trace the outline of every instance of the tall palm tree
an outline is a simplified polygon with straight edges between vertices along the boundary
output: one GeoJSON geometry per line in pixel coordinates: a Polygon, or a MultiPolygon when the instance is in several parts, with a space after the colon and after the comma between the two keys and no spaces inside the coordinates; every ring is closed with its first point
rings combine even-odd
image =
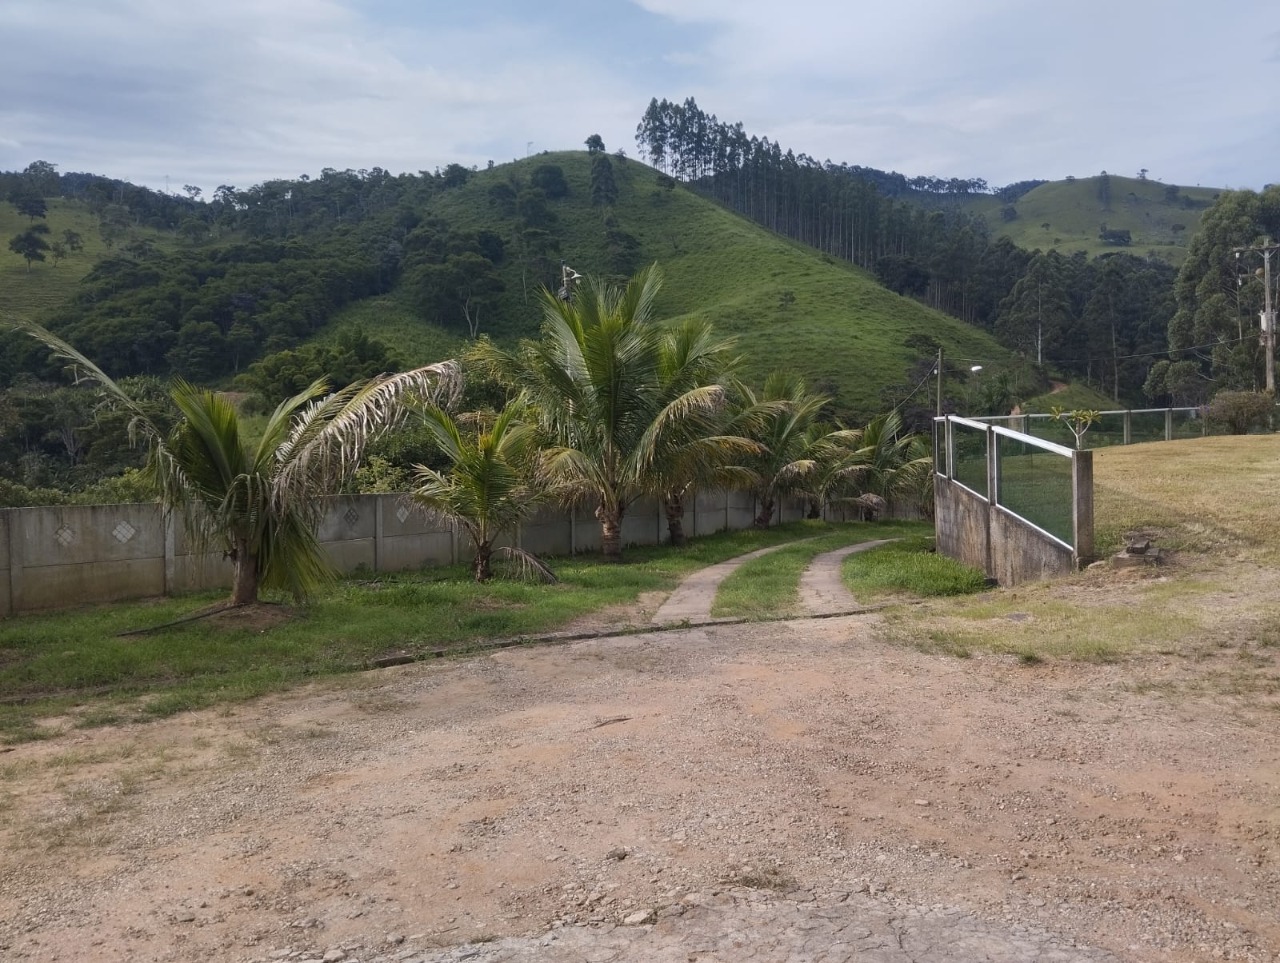
{"type": "Polygon", "coordinates": [[[301,600],[336,577],[317,540],[316,531],[323,509],[320,497],[335,491],[357,466],[369,441],[402,419],[408,397],[455,395],[461,382],[457,363],[447,362],[359,382],[332,393],[322,379],[276,407],[258,440],[251,441],[235,408],[225,397],[178,380],[170,393],[182,417],[170,433],[163,432],[142,407],[91,361],[60,338],[32,323],[18,323],[18,327],[47,345],[54,355],[72,364],[79,376],[99,383],[114,401],[131,414],[130,436],[149,448],[148,471],[166,511],[180,511],[197,555],[219,548],[233,564],[232,606],[256,602],[261,589],[284,589],[301,600]]]}
{"type": "Polygon", "coordinates": [[[582,281],[569,302],[543,291],[544,321],[540,340],[523,342],[513,355],[482,341],[470,357],[484,370],[508,388],[527,393],[544,441],[540,461],[542,476],[572,499],[594,501],[601,528],[603,556],[614,561],[621,558],[621,526],[625,511],[639,497],[655,488],[653,464],[670,434],[691,413],[713,409],[723,390],[717,385],[680,386],[672,397],[659,372],[664,329],[652,320],[653,302],[660,285],[660,274],[655,267],[643,270],[621,287],[595,279],[582,281]]]}
{"type": "Polygon", "coordinates": [[[534,510],[541,494],[528,482],[528,453],[534,438],[531,427],[521,420],[528,412],[523,397],[507,405],[487,427],[480,427],[473,433],[465,432],[447,411],[431,404],[423,409],[424,420],[450,465],[446,473],[418,465],[412,500],[429,512],[463,527],[474,547],[472,570],[476,582],[487,582],[493,575],[491,560],[496,551],[512,556],[550,580],[555,580],[548,569],[532,555],[512,546],[495,550],[495,541],[512,530],[534,510]]]}

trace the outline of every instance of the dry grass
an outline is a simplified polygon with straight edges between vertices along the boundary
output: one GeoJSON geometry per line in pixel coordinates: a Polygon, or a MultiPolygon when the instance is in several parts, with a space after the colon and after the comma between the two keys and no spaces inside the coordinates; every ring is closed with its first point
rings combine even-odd
{"type": "Polygon", "coordinates": [[[1105,556],[1121,548],[1125,532],[1142,531],[1152,536],[1163,554],[1164,563],[1134,571],[1097,567],[1062,580],[1026,585],[888,611],[881,632],[887,640],[962,658],[979,651],[1016,656],[1027,663],[1054,660],[1108,662],[1133,659],[1134,684],[1273,702],[1280,677],[1280,552],[1280,514],[1273,503],[1272,485],[1280,476],[1280,435],[1221,437],[1095,451],[1095,505],[1099,547],[1105,556]],[[1195,683],[1147,680],[1141,659],[1174,657],[1199,667],[1195,683]]]}
{"type": "Polygon", "coordinates": [[[1095,452],[1095,511],[1098,534],[1118,549],[1118,536],[1129,529],[1152,530],[1163,537],[1165,548],[1236,558],[1251,557],[1273,563],[1280,560],[1280,521],[1274,500],[1275,481],[1280,477],[1280,435],[1209,437],[1193,440],[1102,449],[1095,452]]]}

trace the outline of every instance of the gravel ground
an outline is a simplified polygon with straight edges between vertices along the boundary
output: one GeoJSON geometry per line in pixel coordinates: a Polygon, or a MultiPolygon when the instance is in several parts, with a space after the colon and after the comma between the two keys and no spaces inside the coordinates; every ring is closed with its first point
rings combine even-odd
{"type": "Polygon", "coordinates": [[[1280,960],[1280,758],[1273,708],[1196,688],[1200,664],[1172,656],[1143,659],[1140,676],[1172,685],[1133,685],[1134,664],[1025,664],[1008,657],[945,658],[879,642],[874,615],[654,632],[390,669],[246,705],[135,727],[76,731],[0,755],[0,958],[7,961],[568,960],[1280,960]]]}

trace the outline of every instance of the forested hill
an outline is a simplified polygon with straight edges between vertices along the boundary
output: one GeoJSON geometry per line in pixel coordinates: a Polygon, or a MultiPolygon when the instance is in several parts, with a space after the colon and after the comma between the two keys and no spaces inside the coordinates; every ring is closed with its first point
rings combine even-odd
{"type": "MultiPolygon", "coordinates": [[[[983,179],[912,177],[814,159],[705,113],[692,98],[681,103],[653,100],[637,125],[636,140],[642,154],[656,167],[701,194],[767,228],[873,272],[888,287],[995,334],[1003,344],[1068,376],[1089,380],[1115,399],[1139,401],[1150,369],[1166,349],[1165,331],[1173,310],[1174,257],[1133,247],[1134,229],[1123,226],[1136,211],[1150,216],[1150,207],[1120,177],[1081,187],[1102,192],[1096,244],[1023,247],[993,229],[986,207],[996,200],[1011,222],[1019,220],[1018,205],[1030,216],[1046,217],[1038,199],[1066,193],[1062,208],[1040,224],[1087,232],[1076,188],[1060,193],[1047,183],[1032,181],[992,191],[983,179]],[[1106,256],[1090,260],[1087,253],[1100,248],[1106,256]]],[[[1175,189],[1179,232],[1169,223],[1166,233],[1181,242],[1187,223],[1209,200],[1175,189]]]]}
{"type": "MultiPolygon", "coordinates": [[[[863,271],[771,234],[679,187],[672,179],[634,161],[598,151],[544,155],[478,172],[455,166],[433,173],[394,176],[384,171],[326,171],[314,179],[271,182],[245,190],[223,185],[208,200],[183,198],[171,219],[134,217],[63,305],[45,311],[42,319],[117,375],[170,374],[279,396],[317,373],[354,377],[378,365],[437,359],[457,351],[475,334],[507,339],[535,333],[540,317],[537,290],[558,285],[562,260],[581,273],[622,277],[656,261],[667,278],[658,310],[667,317],[698,313],[739,338],[748,374],[758,377],[779,366],[797,371],[834,397],[833,410],[849,417],[866,417],[903,399],[925,379],[939,346],[950,356],[994,362],[1011,377],[1027,375],[990,336],[881,287],[863,271]],[[358,322],[362,334],[338,334],[358,322]],[[391,358],[375,342],[388,342],[391,358]]],[[[46,278],[64,275],[76,260],[33,262],[30,276],[15,256],[8,277],[33,287],[46,278]]],[[[38,351],[16,341],[5,354],[6,378],[41,369],[38,351]]],[[[52,221],[79,205],[103,218],[111,202],[62,199],[47,212],[52,221]]],[[[919,389],[916,401],[927,407],[927,390],[919,389]]]]}

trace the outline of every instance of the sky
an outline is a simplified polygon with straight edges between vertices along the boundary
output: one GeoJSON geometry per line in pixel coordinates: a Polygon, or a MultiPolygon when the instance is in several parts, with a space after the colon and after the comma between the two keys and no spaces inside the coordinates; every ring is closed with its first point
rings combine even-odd
{"type": "Polygon", "coordinates": [[[993,187],[1024,180],[1139,172],[1167,183],[1257,189],[1280,178],[1280,103],[1273,103],[1280,74],[1280,19],[1263,0],[1241,0],[1226,7],[1188,0],[968,0],[540,0],[216,0],[0,0],[0,170],[20,170],[36,159],[178,193],[183,185],[248,187],[266,180],[316,174],[323,168],[427,172],[451,163],[482,167],[547,150],[581,149],[591,133],[635,157],[634,129],[651,98],[695,99],[703,110],[814,158],[921,175],[986,179],[993,187]]]}

